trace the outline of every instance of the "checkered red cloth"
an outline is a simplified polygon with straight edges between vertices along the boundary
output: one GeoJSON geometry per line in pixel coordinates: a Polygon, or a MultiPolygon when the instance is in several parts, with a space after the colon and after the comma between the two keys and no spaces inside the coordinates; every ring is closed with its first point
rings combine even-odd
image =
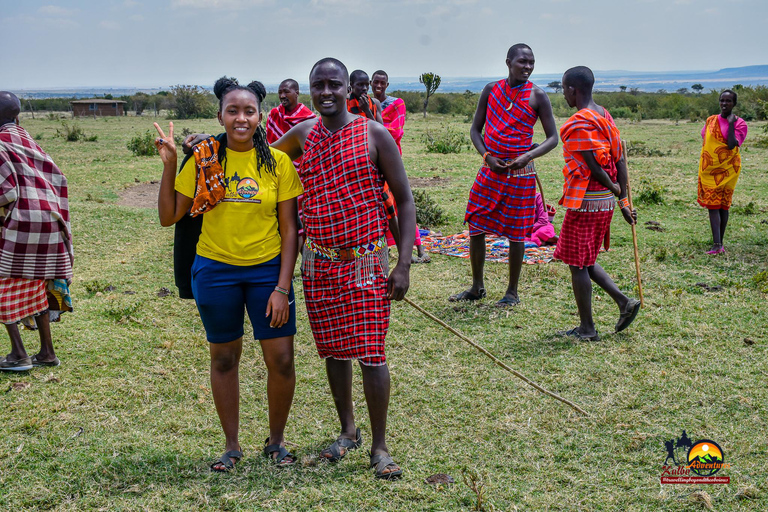
{"type": "Polygon", "coordinates": [[[609,230],[614,211],[586,212],[567,209],[553,258],[558,259],[569,265],[581,268],[592,266],[596,263],[597,256],[609,230]]]}
{"type": "MultiPolygon", "coordinates": [[[[303,222],[307,238],[322,246],[330,248],[349,248],[363,245],[380,239],[386,230],[387,222],[382,200],[383,178],[369,158],[368,139],[368,120],[359,116],[345,127],[332,133],[319,121],[306,139],[303,166],[298,172],[305,190],[303,204],[303,222]]],[[[385,365],[384,343],[389,323],[390,306],[386,294],[386,276],[380,266],[370,283],[357,282],[356,261],[335,262],[314,257],[313,272],[303,272],[304,293],[308,316],[319,355],[336,359],[357,359],[365,365],[385,365]]]]}
{"type": "Polygon", "coordinates": [[[268,143],[270,144],[276,141],[292,127],[306,120],[315,118],[316,116],[310,109],[301,103],[290,113],[286,113],[284,106],[282,104],[272,109],[269,114],[266,125],[266,134],[268,143]]]}
{"type": "Polygon", "coordinates": [[[380,239],[388,226],[382,201],[383,177],[370,160],[368,145],[368,119],[356,118],[352,122],[332,134],[321,122],[317,122],[307,137],[304,147],[305,152],[303,166],[298,172],[305,190],[302,204],[303,214],[302,219],[306,236],[322,246],[332,248],[356,247],[380,239]]]}
{"type": "Polygon", "coordinates": [[[528,151],[532,145],[533,129],[539,115],[529,106],[529,100],[534,83],[528,81],[516,87],[510,87],[506,78],[494,83],[488,98],[484,136],[484,145],[491,155],[499,158],[506,159],[514,158],[528,151]]]}
{"type": "Polygon", "coordinates": [[[404,126],[406,118],[406,106],[403,99],[387,96],[382,104],[382,118],[384,125],[393,137],[397,145],[402,156],[401,140],[404,134],[404,126]]]}
{"type": "Polygon", "coordinates": [[[320,357],[342,360],[356,359],[367,366],[378,366],[386,363],[385,349],[385,339],[389,324],[390,310],[390,302],[386,297],[386,276],[379,264],[372,283],[361,286],[356,281],[355,261],[347,261],[335,262],[320,258],[314,258],[314,278],[310,279],[304,273],[303,280],[304,296],[311,328],[318,352],[320,357]]]}
{"type": "Polygon", "coordinates": [[[578,111],[563,124],[560,131],[560,135],[563,142],[563,153],[565,161],[563,172],[565,179],[562,197],[558,203],[569,209],[579,209],[590,181],[591,172],[583,158],[581,152],[592,151],[598,164],[607,172],[611,179],[615,181],[617,174],[616,165],[622,154],[620,134],[609,111],[604,108],[604,117],[592,110],[584,108],[578,111]]]}
{"type": "MultiPolygon", "coordinates": [[[[471,236],[487,233],[505,237],[514,242],[523,242],[535,221],[535,176],[507,176],[494,173],[487,167],[481,167],[471,189],[464,222],[469,224],[471,236]]],[[[539,115],[528,105],[533,85],[530,81],[512,88],[504,78],[494,84],[489,94],[484,131],[484,144],[492,156],[504,159],[514,158],[530,149],[534,126],[539,115]]]]}
{"type": "Polygon", "coordinates": [[[0,324],[14,324],[29,316],[43,312],[48,309],[48,302],[46,288],[46,280],[38,279],[33,280],[21,278],[14,278],[0,277],[0,324]]]}
{"type": "Polygon", "coordinates": [[[69,213],[67,180],[53,161],[28,134],[23,128],[12,123],[8,123],[0,127],[0,206],[8,209],[0,230],[0,276],[30,279],[67,279],[72,277],[72,265],[73,259],[69,213]]]}
{"type": "Polygon", "coordinates": [[[486,167],[482,166],[471,189],[464,222],[469,224],[471,237],[484,232],[508,238],[511,242],[523,242],[527,234],[535,223],[535,195],[536,191],[535,176],[509,176],[496,174],[486,167]]]}

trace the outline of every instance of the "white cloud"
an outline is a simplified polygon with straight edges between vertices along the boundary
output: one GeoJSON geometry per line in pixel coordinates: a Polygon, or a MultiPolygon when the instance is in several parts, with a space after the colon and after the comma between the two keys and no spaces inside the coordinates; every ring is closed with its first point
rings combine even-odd
{"type": "Polygon", "coordinates": [[[37,12],[42,15],[46,16],[55,17],[67,17],[73,14],[73,10],[66,9],[59,6],[53,5],[47,5],[39,7],[37,12]]]}
{"type": "Polygon", "coordinates": [[[271,4],[273,0],[171,0],[171,6],[175,8],[188,8],[211,9],[215,9],[236,10],[271,4]]]}
{"type": "Polygon", "coordinates": [[[117,22],[109,20],[102,20],[99,24],[100,27],[109,30],[118,30],[122,27],[117,22]]]}

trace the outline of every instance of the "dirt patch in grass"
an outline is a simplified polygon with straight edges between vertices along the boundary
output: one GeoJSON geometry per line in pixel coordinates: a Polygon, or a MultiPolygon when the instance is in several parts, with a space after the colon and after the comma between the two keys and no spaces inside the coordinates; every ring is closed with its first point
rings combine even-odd
{"type": "Polygon", "coordinates": [[[441,186],[446,185],[451,181],[450,178],[437,176],[432,176],[430,177],[423,177],[409,178],[409,183],[412,188],[424,188],[441,186]]]}
{"type": "Polygon", "coordinates": [[[154,181],[147,183],[143,183],[127,188],[121,193],[117,204],[121,206],[127,206],[141,208],[157,208],[157,199],[160,186],[159,181],[154,181]]]}

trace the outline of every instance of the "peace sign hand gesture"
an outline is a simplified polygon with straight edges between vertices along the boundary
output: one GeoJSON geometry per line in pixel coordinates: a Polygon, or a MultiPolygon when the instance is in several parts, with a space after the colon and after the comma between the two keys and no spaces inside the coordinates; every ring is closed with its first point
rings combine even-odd
{"type": "Polygon", "coordinates": [[[169,122],[169,134],[167,137],[156,121],[154,125],[159,135],[155,140],[155,145],[164,164],[168,164],[172,163],[175,167],[177,159],[177,152],[173,135],[173,122],[169,122]]]}

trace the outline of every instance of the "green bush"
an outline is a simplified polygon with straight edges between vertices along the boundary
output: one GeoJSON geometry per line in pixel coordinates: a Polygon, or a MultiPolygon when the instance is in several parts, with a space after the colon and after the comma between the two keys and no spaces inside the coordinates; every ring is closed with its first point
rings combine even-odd
{"type": "Polygon", "coordinates": [[[127,148],[136,156],[152,156],[157,154],[154,142],[156,137],[152,131],[148,130],[143,134],[138,134],[132,138],[130,140],[127,144],[127,148]]]}
{"type": "Polygon", "coordinates": [[[57,136],[59,136],[70,142],[85,141],[96,141],[98,137],[96,135],[89,137],[85,134],[84,130],[76,123],[70,126],[67,122],[62,122],[62,129],[57,129],[57,136]]]}
{"type": "Polygon", "coordinates": [[[659,157],[668,156],[672,153],[670,150],[664,151],[647,146],[644,141],[630,141],[627,150],[628,156],[653,157],[659,157]]]}
{"type": "Polygon", "coordinates": [[[444,154],[455,153],[460,153],[463,146],[469,146],[469,140],[465,135],[450,127],[443,125],[440,132],[436,132],[431,129],[427,129],[423,138],[427,152],[444,154]]]}
{"type": "Polygon", "coordinates": [[[420,228],[429,229],[444,224],[447,220],[444,210],[428,195],[426,191],[417,190],[412,192],[416,213],[416,220],[417,224],[420,228]]]}
{"type": "Polygon", "coordinates": [[[640,186],[636,201],[647,204],[664,204],[664,196],[666,192],[666,188],[657,182],[645,179],[640,180],[640,186]]]}
{"type": "Polygon", "coordinates": [[[768,293],[768,271],[762,271],[755,275],[754,275],[752,279],[758,290],[764,293],[768,293]]]}

